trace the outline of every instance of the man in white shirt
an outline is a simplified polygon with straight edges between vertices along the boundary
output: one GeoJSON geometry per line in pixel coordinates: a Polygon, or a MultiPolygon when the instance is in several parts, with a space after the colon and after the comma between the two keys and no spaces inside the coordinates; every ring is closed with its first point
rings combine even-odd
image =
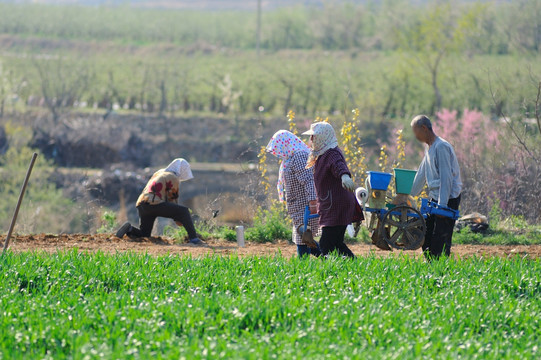
{"type": "MultiPolygon", "coordinates": [[[[425,154],[415,178],[412,189],[412,195],[417,196],[421,193],[425,185],[428,185],[428,193],[430,198],[442,206],[458,210],[462,188],[462,183],[460,175],[460,169],[453,146],[443,139],[439,137],[434,133],[430,119],[424,115],[419,115],[412,120],[411,127],[417,139],[426,144],[425,154]]],[[[439,258],[441,254],[450,255],[453,231],[455,220],[446,217],[429,215],[426,222],[427,228],[423,249],[425,256],[439,258]]]]}

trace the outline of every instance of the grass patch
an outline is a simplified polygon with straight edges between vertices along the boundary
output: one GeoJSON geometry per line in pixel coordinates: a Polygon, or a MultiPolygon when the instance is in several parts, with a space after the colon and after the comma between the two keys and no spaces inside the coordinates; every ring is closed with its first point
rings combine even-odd
{"type": "Polygon", "coordinates": [[[532,245],[541,244],[541,226],[528,224],[522,216],[512,216],[504,220],[493,221],[488,231],[484,234],[472,232],[469,227],[465,227],[453,235],[453,243],[458,244],[502,245],[532,245]]]}
{"type": "Polygon", "coordinates": [[[288,240],[292,239],[292,225],[283,205],[279,203],[273,203],[269,209],[265,209],[261,207],[258,209],[254,218],[252,226],[246,230],[246,240],[262,243],[265,242],[272,242],[276,240],[288,240]]]}
{"type": "MultiPolygon", "coordinates": [[[[197,224],[196,229],[199,236],[204,240],[218,240],[236,241],[236,231],[230,227],[224,226],[214,226],[203,224],[197,224]]],[[[173,238],[176,242],[181,243],[188,241],[188,236],[187,232],[184,227],[179,227],[174,225],[164,227],[164,235],[173,238]]]]}

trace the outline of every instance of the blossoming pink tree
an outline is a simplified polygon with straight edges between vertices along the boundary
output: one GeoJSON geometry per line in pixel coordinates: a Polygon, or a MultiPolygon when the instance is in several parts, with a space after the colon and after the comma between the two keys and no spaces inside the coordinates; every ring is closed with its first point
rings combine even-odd
{"type": "Polygon", "coordinates": [[[502,122],[492,119],[478,111],[465,109],[460,116],[456,110],[443,109],[435,115],[434,129],[436,134],[452,143],[455,149],[461,168],[464,185],[462,207],[463,213],[474,211],[488,214],[493,206],[497,206],[504,216],[517,215],[523,216],[532,222],[541,222],[541,210],[537,203],[540,195],[539,167],[524,149],[514,142],[510,141],[509,130],[502,122]]]}

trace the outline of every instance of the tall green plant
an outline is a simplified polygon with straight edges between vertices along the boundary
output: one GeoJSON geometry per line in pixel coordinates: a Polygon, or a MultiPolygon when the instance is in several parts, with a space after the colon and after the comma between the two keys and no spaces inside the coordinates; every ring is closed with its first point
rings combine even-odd
{"type": "MultiPolygon", "coordinates": [[[[16,231],[25,233],[46,232],[52,233],[88,230],[84,225],[73,201],[67,199],[49,178],[51,174],[51,163],[42,156],[39,156],[34,167],[18,218],[16,231]]],[[[2,201],[0,201],[0,221],[1,231],[7,231],[19,194],[33,151],[28,145],[31,135],[28,129],[8,123],[6,127],[6,132],[9,140],[9,147],[6,153],[0,156],[0,181],[2,201]]]]}

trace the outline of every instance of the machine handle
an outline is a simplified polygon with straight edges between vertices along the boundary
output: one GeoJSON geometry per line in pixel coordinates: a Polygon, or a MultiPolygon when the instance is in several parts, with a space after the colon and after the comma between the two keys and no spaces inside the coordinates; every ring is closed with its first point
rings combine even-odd
{"type": "Polygon", "coordinates": [[[319,216],[319,214],[311,214],[310,211],[310,207],[307,205],[305,209],[303,223],[303,232],[305,232],[307,228],[309,220],[320,217],[319,216]]]}
{"type": "Polygon", "coordinates": [[[421,213],[424,215],[437,215],[447,217],[457,221],[460,216],[459,210],[455,210],[448,207],[441,206],[437,202],[426,199],[422,199],[421,213]]]}

